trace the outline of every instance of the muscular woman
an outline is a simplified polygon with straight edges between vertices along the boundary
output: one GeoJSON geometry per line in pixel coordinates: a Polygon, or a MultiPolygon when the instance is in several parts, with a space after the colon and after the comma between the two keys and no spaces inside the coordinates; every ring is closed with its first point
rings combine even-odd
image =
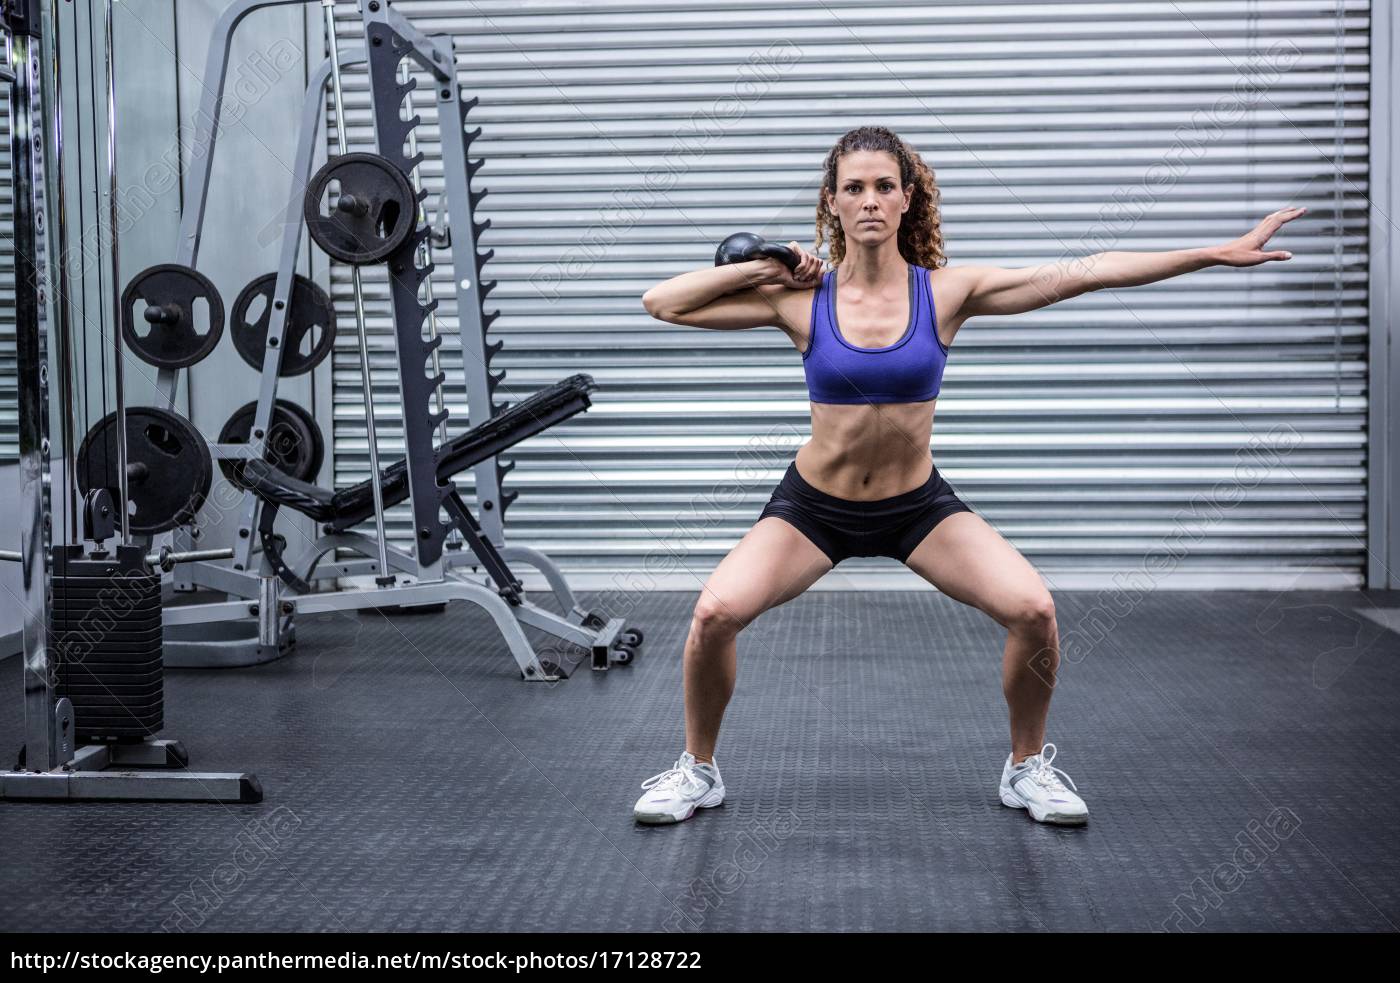
{"type": "Polygon", "coordinates": [[[1032,564],[956,495],[931,461],[930,437],[945,364],[959,330],[974,316],[1026,313],[1095,290],[1150,284],[1216,265],[1243,267],[1292,258],[1286,250],[1264,251],[1271,236],[1305,209],[1291,207],[1269,215],[1247,234],[1225,244],[1158,252],[1113,251],[1027,268],[945,265],[939,195],[933,173],[913,149],[884,127],[861,127],[844,134],[826,157],[817,215],[816,250],[829,241],[830,268],[793,242],[797,267],[768,258],[688,272],[655,286],[642,299],[649,314],[670,323],[724,331],[774,325],[785,333],[803,360],[811,407],[812,438],[800,449],[755,524],[712,572],[695,606],[684,651],[685,749],[673,767],[647,780],[633,813],[640,823],[674,823],[722,802],[726,791],[714,756],[722,718],[736,681],[736,636],[760,614],[798,596],[841,560],[855,555],[896,558],[949,597],[983,611],[1007,630],[1001,674],[1010,723],[1010,747],[997,790],[1004,805],[1027,810],[1036,821],[1070,825],[1087,822],[1088,808],[1053,763],[1057,749],[1044,738],[1059,654],[1055,602],[1032,564]]]}

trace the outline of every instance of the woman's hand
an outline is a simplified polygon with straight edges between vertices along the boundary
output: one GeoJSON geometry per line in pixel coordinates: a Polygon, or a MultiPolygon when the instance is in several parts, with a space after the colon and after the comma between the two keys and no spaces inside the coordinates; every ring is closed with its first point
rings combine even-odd
{"type": "Polygon", "coordinates": [[[1265,217],[1253,230],[1237,239],[1217,248],[1216,259],[1219,264],[1235,267],[1250,267],[1270,261],[1292,259],[1292,253],[1284,250],[1265,251],[1264,247],[1275,233],[1285,224],[1301,216],[1307,209],[1300,207],[1281,209],[1265,217]]]}
{"type": "Polygon", "coordinates": [[[799,257],[799,261],[795,269],[790,271],[780,260],[769,258],[753,261],[762,265],[761,282],[765,284],[777,284],[794,289],[810,289],[816,286],[822,274],[823,261],[817,256],[804,250],[794,241],[790,241],[786,246],[799,257]]]}

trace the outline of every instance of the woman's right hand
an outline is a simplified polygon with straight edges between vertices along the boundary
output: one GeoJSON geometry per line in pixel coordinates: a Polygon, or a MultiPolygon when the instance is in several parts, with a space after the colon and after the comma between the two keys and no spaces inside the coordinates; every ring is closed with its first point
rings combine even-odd
{"type": "Polygon", "coordinates": [[[789,270],[787,266],[777,259],[765,258],[753,262],[760,265],[762,283],[779,284],[792,289],[810,289],[816,286],[822,273],[823,261],[817,256],[802,249],[796,241],[790,241],[786,246],[798,256],[799,261],[795,269],[789,270]]]}

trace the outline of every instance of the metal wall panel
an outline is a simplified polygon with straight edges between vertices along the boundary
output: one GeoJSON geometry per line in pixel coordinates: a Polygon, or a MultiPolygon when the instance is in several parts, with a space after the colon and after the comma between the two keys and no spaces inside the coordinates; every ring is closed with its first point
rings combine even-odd
{"type": "MultiPolygon", "coordinates": [[[[666,276],[708,264],[721,237],[742,228],[810,243],[820,161],[837,136],[855,124],[888,124],[919,149],[938,175],[950,262],[1024,266],[1108,250],[1161,250],[1225,242],[1281,206],[1310,208],[1278,241],[1295,259],[1250,270],[1211,269],[1160,284],[1093,294],[1028,315],[972,320],[954,342],[931,447],[940,472],[1057,586],[1359,586],[1366,545],[1368,0],[1230,0],[1112,3],[538,2],[483,0],[467,4],[401,1],[394,6],[428,32],[454,34],[464,89],[482,99],[469,121],[482,127],[484,245],[497,251],[485,274],[501,282],[488,304],[504,314],[492,329],[511,399],[579,370],[602,385],[592,411],[516,448],[506,487],[522,493],[507,517],[510,540],[544,548],[587,583],[693,588],[748,528],[810,427],[800,358],[780,331],[710,332],[656,323],[641,309],[640,294],[666,276]]],[[[335,357],[335,480],[344,485],[368,473],[353,333],[344,331],[335,357]]],[[[383,271],[366,276],[382,451],[393,456],[401,447],[383,271]]],[[[347,115],[352,145],[372,140],[364,75],[348,76],[347,115]]],[[[889,560],[844,562],[838,585],[871,586],[900,569],[889,560]]],[[[435,197],[442,181],[432,126],[422,127],[425,180],[435,197]]],[[[450,289],[442,285],[447,370],[460,364],[450,289]]],[[[336,296],[350,325],[348,269],[335,269],[336,296]]],[[[467,421],[460,383],[449,390],[455,427],[467,421]]],[[[348,40],[360,24],[347,3],[341,26],[348,40]]]]}

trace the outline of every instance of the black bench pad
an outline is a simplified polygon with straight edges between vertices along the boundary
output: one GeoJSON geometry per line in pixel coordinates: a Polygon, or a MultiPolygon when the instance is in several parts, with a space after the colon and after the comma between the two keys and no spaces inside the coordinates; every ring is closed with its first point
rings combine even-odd
{"type": "MultiPolygon", "coordinates": [[[[591,376],[579,373],[538,392],[439,447],[438,481],[446,484],[454,475],[590,407],[589,393],[598,388],[591,376]]],[[[265,501],[288,507],[337,530],[348,529],[373,515],[373,492],[369,479],[335,492],[291,477],[264,460],[249,460],[242,466],[242,484],[265,501]]],[[[381,471],[384,502],[386,509],[409,498],[407,462],[403,458],[381,471]]]]}

